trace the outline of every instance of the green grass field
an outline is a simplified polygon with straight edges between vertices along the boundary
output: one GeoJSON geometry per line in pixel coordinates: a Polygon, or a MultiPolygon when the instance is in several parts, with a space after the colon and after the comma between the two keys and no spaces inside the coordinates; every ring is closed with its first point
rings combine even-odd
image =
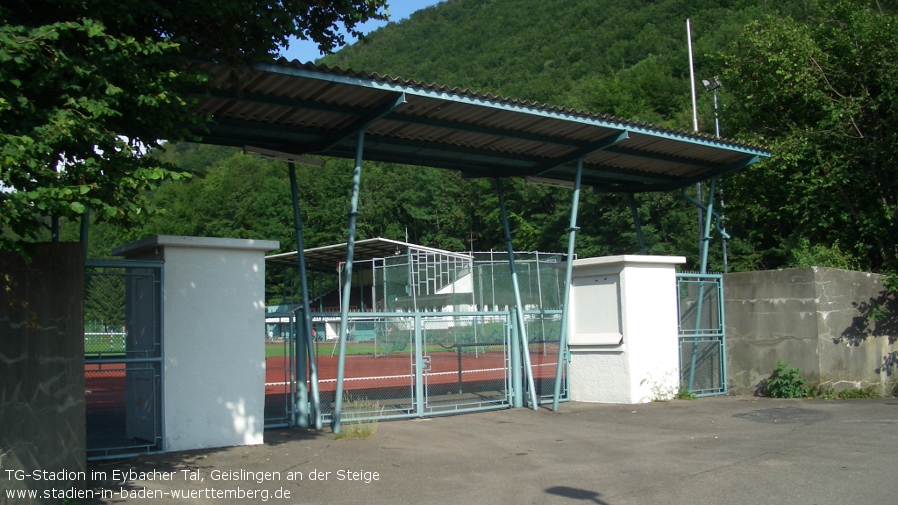
{"type": "MultiPolygon", "coordinates": [[[[376,354],[381,356],[387,354],[392,356],[403,355],[407,355],[412,352],[413,347],[409,345],[402,349],[392,350],[379,345],[375,348],[373,341],[372,342],[356,343],[348,342],[346,346],[346,355],[371,355],[376,354]]],[[[321,342],[316,344],[316,351],[319,356],[329,356],[333,353],[335,357],[339,351],[338,346],[333,342],[321,342]]],[[[286,349],[282,342],[266,343],[266,357],[282,357],[286,356],[286,349]]],[[[427,345],[424,351],[425,354],[445,353],[449,352],[453,353],[457,352],[455,348],[447,348],[437,344],[427,345]]],[[[497,345],[491,346],[477,346],[477,351],[482,352],[486,350],[501,350],[503,346],[497,345]]],[[[475,348],[463,348],[463,353],[473,353],[475,348]]]]}

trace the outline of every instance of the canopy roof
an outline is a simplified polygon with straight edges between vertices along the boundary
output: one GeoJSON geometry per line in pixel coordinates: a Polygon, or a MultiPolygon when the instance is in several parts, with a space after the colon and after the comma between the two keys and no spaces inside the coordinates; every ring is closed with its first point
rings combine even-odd
{"type": "Polygon", "coordinates": [[[200,132],[205,143],[236,146],[251,146],[295,155],[310,154],[348,158],[356,157],[359,131],[364,131],[363,159],[457,170],[467,177],[536,177],[565,185],[574,181],[576,161],[583,158],[582,183],[599,191],[620,192],[667,191],[751,165],[770,154],[761,147],[617,118],[421,82],[283,60],[240,70],[234,79],[232,67],[210,63],[195,63],[212,76],[210,89],[200,97],[193,110],[213,116],[208,132],[200,132]]]}
{"type": "MultiPolygon", "coordinates": [[[[406,254],[409,248],[417,251],[469,259],[467,255],[395,240],[377,237],[354,242],[354,249],[353,262],[360,262],[406,254]]],[[[343,243],[313,248],[303,250],[307,269],[316,271],[329,272],[334,272],[339,264],[345,262],[347,251],[347,243],[343,243]]],[[[293,251],[266,256],[266,262],[288,266],[293,268],[297,267],[297,251],[293,251]]]]}

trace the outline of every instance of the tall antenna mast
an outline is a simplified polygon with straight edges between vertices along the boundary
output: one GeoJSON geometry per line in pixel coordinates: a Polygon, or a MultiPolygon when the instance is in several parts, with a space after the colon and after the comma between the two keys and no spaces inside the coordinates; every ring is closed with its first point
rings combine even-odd
{"type": "MultiPolygon", "coordinates": [[[[690,19],[687,17],[686,22],[687,36],[689,63],[690,80],[693,116],[693,129],[695,133],[699,133],[699,128],[697,116],[696,94],[695,83],[691,34],[691,26],[690,19]]],[[[698,221],[699,239],[698,243],[699,249],[699,256],[702,256],[703,234],[702,230],[704,218],[703,213],[703,209],[699,205],[698,212],[698,221]]],[[[702,192],[702,186],[701,182],[696,182],[696,194],[698,203],[703,201],[702,192]]]]}
{"type": "Polygon", "coordinates": [[[689,65],[691,92],[693,115],[693,128],[695,133],[698,133],[699,129],[697,116],[696,93],[694,72],[693,57],[691,34],[691,28],[690,19],[686,18],[687,38],[688,43],[689,65]]]}

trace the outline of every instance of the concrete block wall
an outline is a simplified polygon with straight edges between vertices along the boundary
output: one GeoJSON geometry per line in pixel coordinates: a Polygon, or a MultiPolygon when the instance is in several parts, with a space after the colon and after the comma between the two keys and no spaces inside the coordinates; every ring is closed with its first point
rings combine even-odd
{"type": "MultiPolygon", "coordinates": [[[[51,489],[83,488],[86,482],[77,479],[66,482],[9,478],[6,470],[65,472],[66,476],[86,471],[84,380],[84,326],[83,322],[84,258],[83,245],[76,243],[35,244],[28,252],[31,261],[26,261],[17,253],[0,251],[0,470],[0,490],[33,490],[42,493],[51,489]]],[[[59,503],[60,499],[7,499],[5,492],[0,498],[0,503],[59,503]]]]}
{"type": "Polygon", "coordinates": [[[888,321],[876,323],[869,317],[877,305],[890,303],[882,283],[885,277],[881,275],[827,268],[807,268],[727,274],[724,278],[724,297],[726,320],[728,386],[733,393],[755,393],[772,372],[778,359],[787,362],[790,368],[802,368],[802,376],[811,382],[828,384],[839,390],[876,385],[883,394],[890,388],[898,344],[893,343],[898,332],[888,321]]]}

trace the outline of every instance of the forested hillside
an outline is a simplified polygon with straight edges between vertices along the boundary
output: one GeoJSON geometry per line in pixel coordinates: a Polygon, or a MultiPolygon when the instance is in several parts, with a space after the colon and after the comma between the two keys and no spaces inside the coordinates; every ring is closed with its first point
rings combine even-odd
{"type": "MultiPolygon", "coordinates": [[[[890,3],[871,4],[854,0],[784,1],[669,0],[623,3],[606,0],[449,0],[372,33],[365,44],[356,44],[321,60],[323,64],[420,80],[608,114],[692,130],[685,20],[691,17],[697,79],[720,76],[720,121],[723,135],[770,145],[773,159],[723,180],[731,270],[819,265],[893,272],[898,265],[896,102],[898,28],[890,3]]],[[[237,151],[209,146],[176,145],[157,155],[198,174],[188,182],[168,184],[154,194],[155,206],[167,210],[127,230],[98,227],[94,237],[98,253],[112,243],[154,232],[277,239],[285,251],[293,248],[291,212],[285,166],[244,156],[237,151]]],[[[488,181],[462,180],[456,173],[366,162],[363,175],[359,237],[385,236],[453,250],[502,248],[495,190],[488,181]]],[[[528,185],[513,179],[508,199],[517,250],[563,251],[570,203],[570,191],[528,185]]],[[[344,241],[351,165],[345,160],[329,160],[324,170],[300,168],[300,196],[308,247],[344,241]]],[[[585,193],[581,202],[578,255],[636,253],[637,244],[625,196],[585,193]]],[[[685,254],[694,265],[698,249],[696,211],[676,194],[637,195],[650,254],[685,254]]],[[[702,132],[714,133],[712,94],[699,88],[699,115],[702,132]]],[[[719,237],[715,238],[710,267],[722,268],[719,237]]]]}

